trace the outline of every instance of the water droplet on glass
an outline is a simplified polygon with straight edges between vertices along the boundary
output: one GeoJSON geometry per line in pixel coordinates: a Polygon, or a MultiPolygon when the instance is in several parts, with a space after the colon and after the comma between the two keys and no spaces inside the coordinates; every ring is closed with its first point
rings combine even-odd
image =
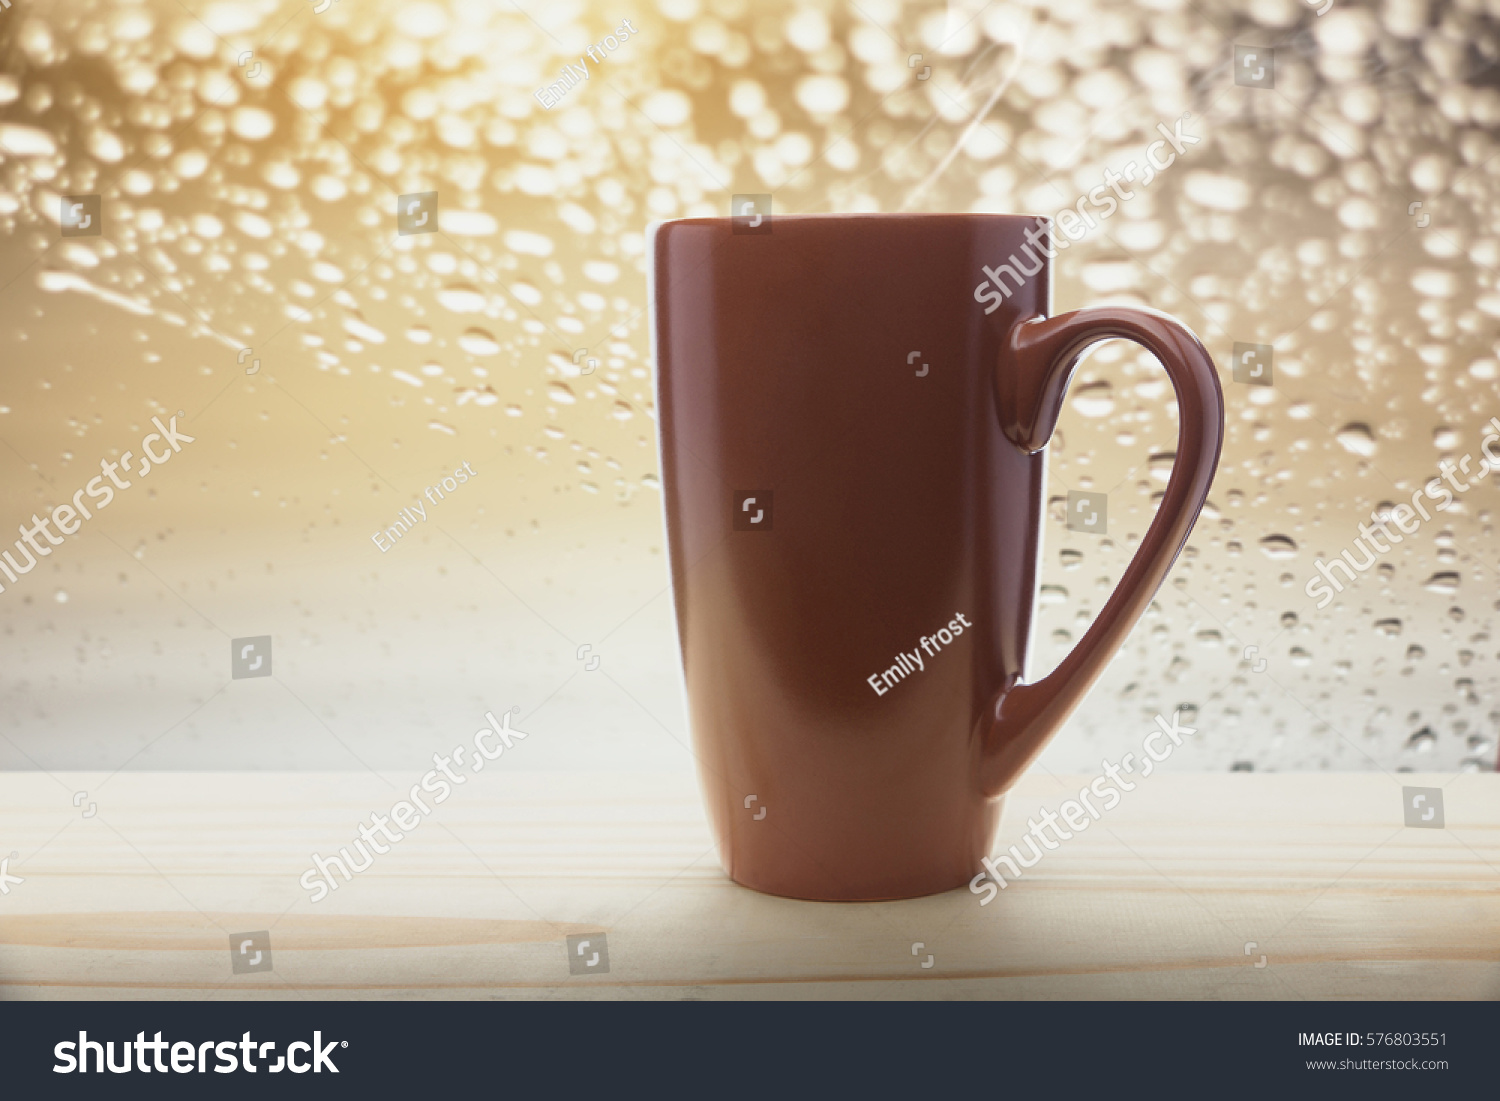
{"type": "Polygon", "coordinates": [[[1111,384],[1107,381],[1102,380],[1081,385],[1074,388],[1072,402],[1074,408],[1081,414],[1088,417],[1103,417],[1113,412],[1115,407],[1111,384]]]}
{"type": "Polygon", "coordinates": [[[1052,585],[1042,585],[1039,590],[1038,601],[1039,605],[1057,605],[1065,603],[1068,598],[1068,590],[1062,586],[1052,585]]]}
{"type": "Polygon", "coordinates": [[[386,339],[385,333],[370,324],[356,311],[350,311],[343,320],[343,327],[345,331],[357,339],[367,344],[383,344],[386,339]]]}
{"type": "Polygon", "coordinates": [[[1269,558],[1275,560],[1289,559],[1296,556],[1298,549],[1296,542],[1288,536],[1280,534],[1272,534],[1261,539],[1259,545],[1263,553],[1269,558]]]}
{"type": "Polygon", "coordinates": [[[1431,727],[1423,727],[1411,735],[1405,746],[1407,750],[1419,753],[1430,753],[1435,744],[1436,736],[1431,727]]]}
{"type": "Polygon", "coordinates": [[[1348,452],[1364,457],[1372,456],[1376,450],[1376,441],[1368,425],[1360,422],[1355,422],[1346,425],[1336,433],[1336,439],[1348,452]]]}
{"type": "Polygon", "coordinates": [[[57,153],[56,142],[47,131],[19,124],[5,122],[0,124],[0,147],[8,156],[25,157],[51,157],[57,153]]]}
{"type": "Polygon", "coordinates": [[[455,283],[447,286],[438,291],[436,296],[439,303],[451,311],[457,313],[470,313],[483,311],[486,304],[486,296],[476,287],[468,283],[455,283]]]}
{"type": "Polygon", "coordinates": [[[497,355],[501,349],[500,345],[491,333],[481,328],[468,328],[458,339],[459,346],[465,351],[475,356],[490,356],[497,355]]]}

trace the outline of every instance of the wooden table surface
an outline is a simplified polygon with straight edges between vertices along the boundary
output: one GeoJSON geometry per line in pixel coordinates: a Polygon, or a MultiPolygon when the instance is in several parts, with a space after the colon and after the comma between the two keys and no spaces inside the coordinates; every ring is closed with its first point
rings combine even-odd
{"type": "MultiPolygon", "coordinates": [[[[0,998],[999,998],[1500,998],[1500,775],[1158,774],[984,906],[967,889],[918,900],[873,904],[807,903],[756,894],[722,876],[691,775],[509,772],[479,774],[363,874],[316,904],[298,881],[314,850],[328,855],[374,810],[388,811],[417,778],[391,774],[241,773],[0,774],[0,858],[10,861],[0,905],[0,998]],[[1443,788],[1445,829],[1404,826],[1402,784],[1443,788]],[[609,971],[570,975],[567,936],[604,933],[609,971]],[[272,970],[234,974],[231,937],[268,930],[272,970]]],[[[1058,805],[1090,778],[1031,773],[1009,799],[1000,844],[1019,840],[1027,816],[1058,805]]]]}

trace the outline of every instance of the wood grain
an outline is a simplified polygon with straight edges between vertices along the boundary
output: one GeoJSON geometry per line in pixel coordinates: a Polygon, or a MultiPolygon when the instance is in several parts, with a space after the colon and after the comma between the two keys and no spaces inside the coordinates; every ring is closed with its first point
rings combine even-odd
{"type": "MultiPolygon", "coordinates": [[[[477,774],[370,868],[316,904],[298,881],[311,857],[351,843],[356,825],[404,796],[413,777],[317,773],[0,773],[0,855],[23,880],[0,898],[0,998],[1474,998],[1500,998],[1500,775],[1155,775],[1089,830],[1063,843],[985,906],[969,891],[883,904],[824,904],[779,899],[742,889],[722,876],[691,776],[528,772],[477,774]],[[1443,787],[1446,829],[1404,827],[1401,785],[1443,787]],[[231,934],[270,930],[274,971],[234,975],[230,963],[231,934]],[[567,936],[605,933],[609,973],[570,975],[567,936]]],[[[1030,774],[1009,798],[999,848],[1020,839],[1027,816],[1057,806],[1091,778],[1030,774]]]]}

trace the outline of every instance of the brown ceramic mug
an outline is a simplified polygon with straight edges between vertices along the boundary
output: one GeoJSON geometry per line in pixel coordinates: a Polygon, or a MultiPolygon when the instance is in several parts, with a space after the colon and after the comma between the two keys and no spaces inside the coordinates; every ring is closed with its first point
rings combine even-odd
{"type": "Polygon", "coordinates": [[[834,901],[913,897],[967,885],[991,849],[1004,794],[1076,706],[1154,596],[1199,514],[1215,470],[1223,435],[1223,395],[1209,354],[1186,327],[1155,311],[1101,306],[1050,317],[1049,238],[1029,215],[817,215],[681,219],[652,227],[649,250],[660,445],[670,564],[694,750],[723,865],[735,882],[778,895],[834,901]],[[1179,432],[1176,461],[1158,510],[1112,597],[1070,654],[1047,678],[1025,683],[1045,500],[1045,452],[1075,366],[1091,344],[1118,336],[1140,343],[1163,364],[1177,393],[1179,432]]]}

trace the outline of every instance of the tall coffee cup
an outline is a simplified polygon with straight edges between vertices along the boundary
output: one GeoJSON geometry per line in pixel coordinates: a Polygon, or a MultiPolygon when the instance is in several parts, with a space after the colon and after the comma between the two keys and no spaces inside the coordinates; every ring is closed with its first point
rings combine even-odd
{"type": "Polygon", "coordinates": [[[773,894],[820,900],[874,900],[918,896],[967,885],[991,849],[1005,793],[1081,700],[1156,593],[1202,508],[1223,443],[1223,399],[1215,368],[1200,341],[1180,323],[1155,311],[1100,306],[1049,317],[1052,240],[1029,215],[808,215],[685,219],[652,226],[649,254],[661,467],[672,583],[694,752],[722,863],[736,882],[773,894]],[[1069,655],[1046,678],[1026,680],[1046,498],[1046,450],[1076,364],[1092,345],[1116,337],[1138,342],[1164,366],[1179,408],[1176,459],[1162,499],[1114,593],[1069,655]]]}

